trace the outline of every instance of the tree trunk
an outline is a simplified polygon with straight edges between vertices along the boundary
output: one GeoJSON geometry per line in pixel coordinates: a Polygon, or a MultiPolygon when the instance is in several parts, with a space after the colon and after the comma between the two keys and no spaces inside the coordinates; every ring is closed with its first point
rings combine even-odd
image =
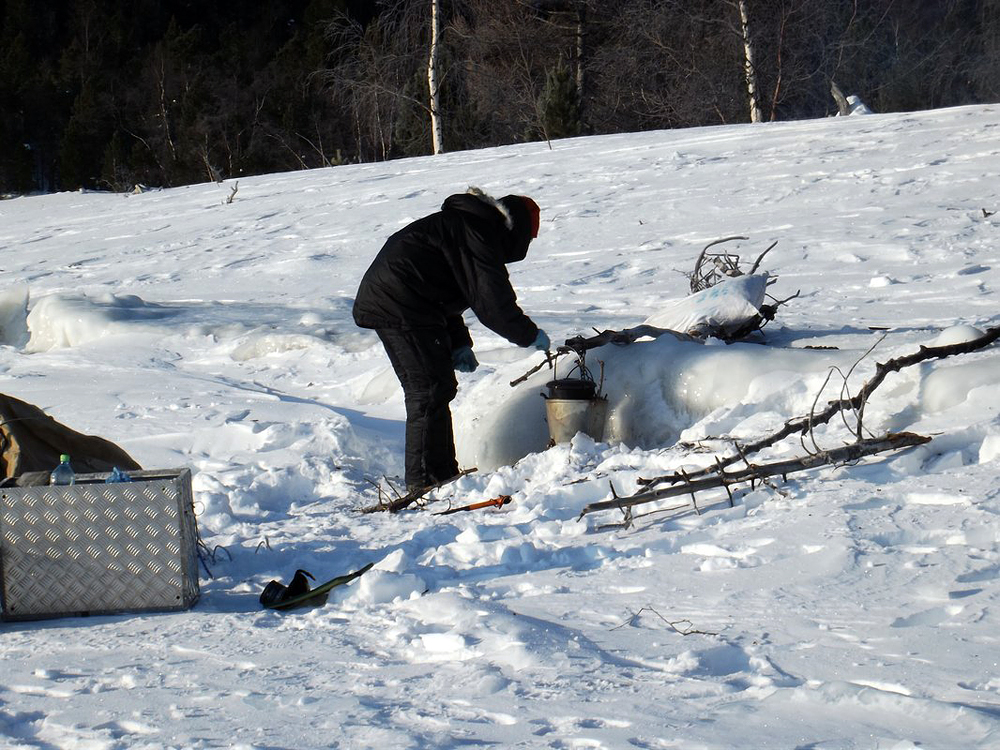
{"type": "Polygon", "coordinates": [[[161,56],[158,81],[159,95],[159,113],[163,127],[164,137],[169,149],[172,160],[175,164],[178,159],[176,150],[171,133],[171,127],[167,104],[165,62],[161,56]]]}
{"type": "Polygon", "coordinates": [[[758,87],[754,59],[754,54],[749,25],[749,21],[746,0],[738,0],[738,6],[741,19],[741,29],[744,48],[744,60],[745,74],[750,110],[750,119],[752,123],[762,122],[762,117],[758,95],[758,87]]]}
{"type": "Polygon", "coordinates": [[[442,153],[444,149],[439,105],[440,101],[438,82],[438,49],[440,30],[440,0],[431,0],[431,36],[428,66],[429,108],[431,123],[432,146],[434,154],[442,153]]]}
{"type": "Polygon", "coordinates": [[[583,111],[585,104],[585,59],[586,5],[582,2],[578,2],[576,11],[577,15],[576,22],[576,77],[577,100],[580,115],[581,125],[583,121],[583,111]]]}
{"type": "Polygon", "coordinates": [[[837,104],[839,113],[842,116],[846,116],[850,114],[850,106],[846,98],[837,84],[833,81],[831,81],[831,93],[837,104]]]}

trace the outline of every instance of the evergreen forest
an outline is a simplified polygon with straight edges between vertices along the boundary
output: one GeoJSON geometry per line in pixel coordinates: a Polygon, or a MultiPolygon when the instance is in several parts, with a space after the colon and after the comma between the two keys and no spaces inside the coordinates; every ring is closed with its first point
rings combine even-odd
{"type": "Polygon", "coordinates": [[[137,185],[167,187],[250,175],[584,135],[836,115],[841,93],[858,95],[875,113],[998,101],[1000,97],[1000,0],[266,0],[0,0],[0,195],[84,189],[126,191],[137,185]]]}

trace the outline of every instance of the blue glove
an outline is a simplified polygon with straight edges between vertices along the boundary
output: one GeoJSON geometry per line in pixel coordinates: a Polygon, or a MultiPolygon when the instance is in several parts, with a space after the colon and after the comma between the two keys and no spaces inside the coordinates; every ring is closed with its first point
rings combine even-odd
{"type": "Polygon", "coordinates": [[[453,366],[456,371],[467,373],[471,373],[475,371],[479,364],[470,346],[464,346],[453,351],[452,354],[453,366]]]}
{"type": "Polygon", "coordinates": [[[550,341],[548,336],[543,330],[539,328],[535,339],[530,346],[543,351],[548,351],[550,348],[550,341]]]}

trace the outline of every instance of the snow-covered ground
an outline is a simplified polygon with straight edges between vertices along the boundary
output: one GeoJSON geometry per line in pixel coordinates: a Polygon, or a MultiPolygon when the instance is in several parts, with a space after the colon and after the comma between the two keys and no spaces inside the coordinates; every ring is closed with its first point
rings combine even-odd
{"type": "MultiPolygon", "coordinates": [[[[934,438],[920,448],[790,475],[772,486],[698,497],[699,513],[682,498],[641,506],[630,529],[616,528],[618,511],[578,516],[586,504],[637,491],[637,479],[705,465],[728,450],[721,437],[760,438],[833,398],[856,392],[881,362],[1000,323],[1000,212],[1000,113],[1000,106],[599,137],[251,178],[231,182],[125,195],[74,193],[0,201],[3,392],[37,405],[71,428],[111,439],[148,468],[189,467],[211,578],[202,570],[202,599],[188,612],[0,623],[0,748],[290,748],[994,748],[1000,746],[1000,356],[995,348],[905,369],[889,377],[868,403],[864,423],[873,433],[908,429],[934,438]],[[775,240],[763,266],[777,278],[769,293],[788,302],[760,337],[731,346],[662,338],[590,352],[588,364],[603,363],[611,410],[608,443],[582,437],[546,450],[542,370],[514,389],[508,384],[541,362],[541,353],[511,346],[469,317],[481,368],[461,380],[454,408],[460,464],[480,469],[438,493],[427,507],[395,515],[358,513],[402,473],[403,397],[375,334],[355,328],[349,311],[359,279],[387,235],[474,183],[495,194],[528,193],[542,206],[542,228],[525,261],[509,269],[522,306],[555,340],[636,326],[688,292],[686,273],[707,242],[735,234],[750,238],[722,246],[751,261],[775,240]],[[259,608],[262,586],[304,567],[323,580],[370,563],[376,566],[320,608],[284,614],[259,608]],[[504,509],[437,516],[434,511],[505,494],[514,498],[504,509]]],[[[817,446],[831,449],[852,439],[839,418],[814,434],[817,446]]],[[[755,457],[760,462],[801,455],[814,444],[791,439],[755,457]]]]}

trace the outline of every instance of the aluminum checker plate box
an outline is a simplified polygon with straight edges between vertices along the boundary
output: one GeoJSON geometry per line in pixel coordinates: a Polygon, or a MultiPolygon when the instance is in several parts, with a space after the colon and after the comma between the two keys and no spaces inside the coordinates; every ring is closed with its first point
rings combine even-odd
{"type": "Polygon", "coordinates": [[[189,468],[130,472],[131,482],[106,484],[107,473],[77,475],[75,485],[1,488],[0,495],[0,594],[3,604],[0,620],[30,620],[66,616],[180,610],[192,607],[200,595],[198,578],[197,533],[189,468]]]}

